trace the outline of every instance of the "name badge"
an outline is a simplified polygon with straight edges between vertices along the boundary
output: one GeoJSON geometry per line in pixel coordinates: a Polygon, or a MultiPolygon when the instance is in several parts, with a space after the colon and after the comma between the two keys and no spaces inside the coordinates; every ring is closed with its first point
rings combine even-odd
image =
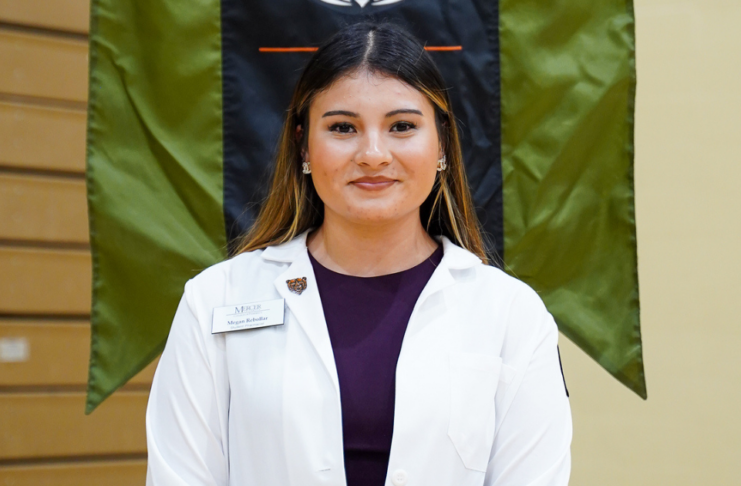
{"type": "Polygon", "coordinates": [[[284,310],[285,308],[284,299],[277,299],[265,301],[219,307],[213,309],[212,334],[281,325],[284,323],[284,310]]]}

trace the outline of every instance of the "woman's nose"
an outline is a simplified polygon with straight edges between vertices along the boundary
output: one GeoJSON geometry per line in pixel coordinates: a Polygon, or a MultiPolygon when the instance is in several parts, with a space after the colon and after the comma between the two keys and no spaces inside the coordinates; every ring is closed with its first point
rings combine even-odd
{"type": "Polygon", "coordinates": [[[362,138],[362,140],[355,158],[357,164],[366,166],[372,168],[376,168],[390,164],[392,157],[390,152],[383,139],[381,133],[374,131],[366,131],[362,138]]]}

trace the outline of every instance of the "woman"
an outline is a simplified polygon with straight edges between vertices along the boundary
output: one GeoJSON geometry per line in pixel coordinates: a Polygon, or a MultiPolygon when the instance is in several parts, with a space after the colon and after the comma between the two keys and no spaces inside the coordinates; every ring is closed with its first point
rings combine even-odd
{"type": "Polygon", "coordinates": [[[364,486],[567,485],[570,468],[571,415],[557,355],[557,327],[535,291],[488,264],[464,172],[455,121],[442,77],[420,43],[402,29],[390,24],[360,23],[344,29],[317,50],[297,83],[284,126],[269,197],[236,256],[210,268],[188,282],[155,376],[147,412],[149,485],[333,485],[364,486]]]}

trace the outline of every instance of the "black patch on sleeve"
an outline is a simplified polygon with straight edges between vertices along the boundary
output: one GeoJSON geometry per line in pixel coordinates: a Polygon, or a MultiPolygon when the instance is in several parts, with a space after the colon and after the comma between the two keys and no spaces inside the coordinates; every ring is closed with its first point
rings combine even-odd
{"type": "Polygon", "coordinates": [[[565,379],[565,375],[564,375],[562,363],[560,355],[560,349],[557,345],[558,359],[559,357],[559,364],[562,376],[562,378],[566,395],[568,397],[570,396],[569,393],[566,383],[565,379]]]}

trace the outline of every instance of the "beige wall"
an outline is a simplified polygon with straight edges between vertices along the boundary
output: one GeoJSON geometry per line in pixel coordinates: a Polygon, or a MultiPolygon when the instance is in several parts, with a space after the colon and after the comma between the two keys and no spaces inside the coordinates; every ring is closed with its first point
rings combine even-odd
{"type": "Polygon", "coordinates": [[[561,345],[574,418],[572,486],[647,485],[741,485],[741,0],[636,0],[638,68],[638,88],[636,141],[636,185],[639,261],[644,349],[649,399],[645,402],[620,385],[563,337],[561,345]]]}

